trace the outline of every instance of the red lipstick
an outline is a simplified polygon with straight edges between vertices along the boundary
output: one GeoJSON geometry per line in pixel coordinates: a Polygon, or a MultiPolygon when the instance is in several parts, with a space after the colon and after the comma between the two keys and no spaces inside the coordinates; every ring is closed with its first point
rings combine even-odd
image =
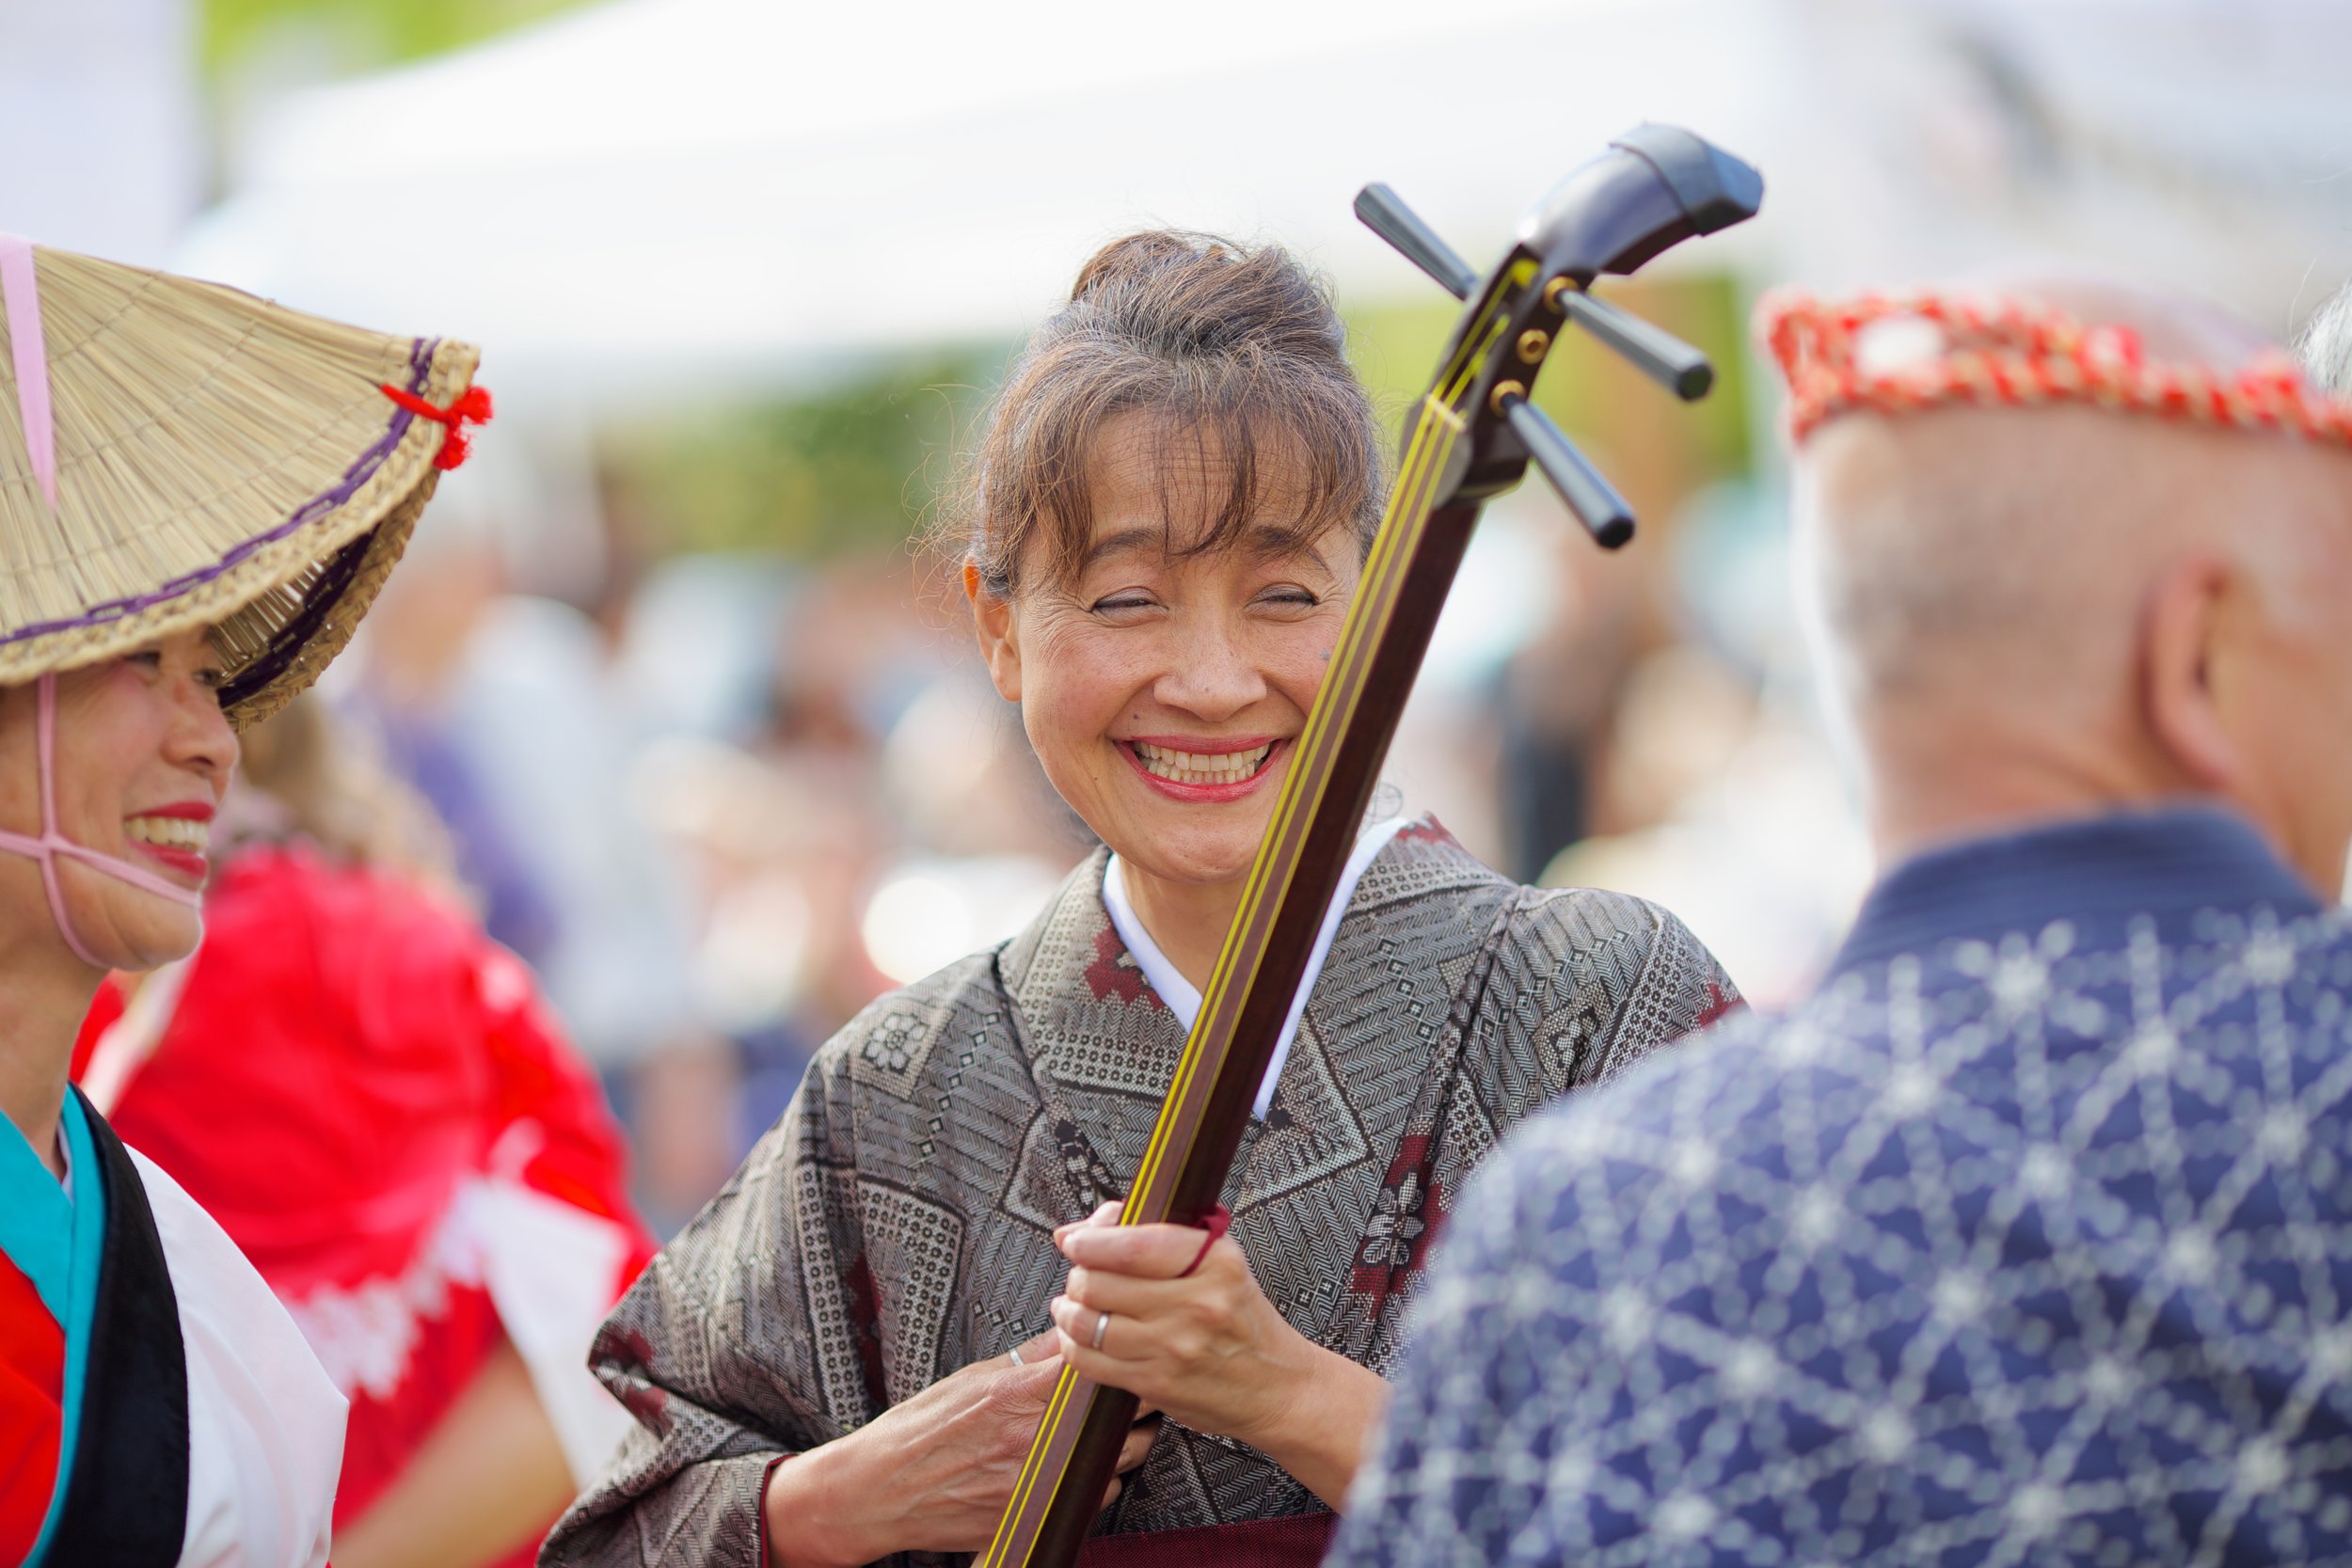
{"type": "MultiPolygon", "coordinates": [[[[155,844],[131,836],[126,832],[125,841],[134,848],[161,865],[200,883],[209,872],[209,858],[204,854],[179,847],[155,844]]],[[[209,823],[216,816],[216,806],[210,801],[186,800],[146,809],[128,816],[209,823]]]]}

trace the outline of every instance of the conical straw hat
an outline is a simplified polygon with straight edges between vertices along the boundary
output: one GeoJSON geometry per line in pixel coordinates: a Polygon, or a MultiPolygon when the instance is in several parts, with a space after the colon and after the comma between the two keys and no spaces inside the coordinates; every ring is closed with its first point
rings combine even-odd
{"type": "Polygon", "coordinates": [[[469,388],[479,352],[457,341],[390,337],[299,314],[230,289],[11,240],[14,271],[0,262],[0,686],[102,660],[184,628],[211,626],[230,671],[223,706],[241,729],[267,715],[310,683],[345,643],[400,553],[438,477],[464,448],[449,410],[469,388]]]}

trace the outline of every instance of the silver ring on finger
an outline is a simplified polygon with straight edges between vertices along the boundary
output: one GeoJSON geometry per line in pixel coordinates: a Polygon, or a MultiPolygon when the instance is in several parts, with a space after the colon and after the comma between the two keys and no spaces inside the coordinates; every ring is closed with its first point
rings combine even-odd
{"type": "Polygon", "coordinates": [[[1009,1349],[1007,1353],[1010,1360],[1015,1367],[1021,1367],[1026,1365],[1018,1345],[1009,1349]]]}
{"type": "Polygon", "coordinates": [[[1103,1350],[1108,1324],[1111,1320],[1111,1314],[1106,1311],[1099,1312],[1098,1319],[1091,1339],[1091,1348],[1098,1352],[1103,1350]]]}

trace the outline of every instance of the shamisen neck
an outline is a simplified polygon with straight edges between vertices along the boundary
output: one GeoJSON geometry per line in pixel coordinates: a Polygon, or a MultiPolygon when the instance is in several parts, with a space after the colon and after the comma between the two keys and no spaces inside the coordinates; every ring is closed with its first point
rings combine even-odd
{"type": "MultiPolygon", "coordinates": [[[[1188,1033],[1194,1025],[1217,950],[1212,946],[1197,978],[1176,962],[1159,939],[1161,912],[1139,908],[1135,895],[1147,879],[1133,878],[1116,853],[1105,863],[1104,901],[1114,928],[1157,994],[1188,1033]]],[[[1309,997],[1327,958],[1342,919],[1361,876],[1409,819],[1401,816],[1374,821],[1362,829],[1327,910],[1300,985],[1288,1012],[1254,1106],[1254,1116],[1264,1117],[1309,997]]],[[[1236,885],[1224,917],[1228,927],[1240,897],[1236,885]]],[[[1221,945],[1227,926],[1217,926],[1215,941],[1221,945]]]]}

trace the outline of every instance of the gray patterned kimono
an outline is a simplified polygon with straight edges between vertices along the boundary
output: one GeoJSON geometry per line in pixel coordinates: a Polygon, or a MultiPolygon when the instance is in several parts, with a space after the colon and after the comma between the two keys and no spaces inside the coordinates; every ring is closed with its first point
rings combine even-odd
{"type": "MultiPolygon", "coordinates": [[[[1050,1233],[1124,1192],[1137,1166],[1185,1037],[1116,935],[1101,898],[1104,854],[1096,852],[1021,936],[875,1002],[819,1052],[793,1105],[725,1189],[652,1264],[605,1324],[592,1360],[641,1424],[548,1541],[542,1562],[755,1564],[762,1480],[774,1458],[836,1438],[947,1373],[1040,1333],[1066,1272],[1050,1233]]],[[[1436,1227],[1464,1180],[1511,1127],[1566,1090],[1596,1082],[1726,1010],[1735,995],[1717,964],[1673,915],[1629,896],[1520,887],[1493,873],[1426,819],[1401,832],[1359,881],[1264,1118],[1247,1133],[1224,1196],[1252,1272],[1268,1298],[1304,1336],[1380,1372],[1390,1369],[1436,1227]]],[[[1159,1530],[1318,1511],[1314,1497],[1254,1449],[1169,1425],[1104,1522],[1111,1531],[1159,1530]]]]}

